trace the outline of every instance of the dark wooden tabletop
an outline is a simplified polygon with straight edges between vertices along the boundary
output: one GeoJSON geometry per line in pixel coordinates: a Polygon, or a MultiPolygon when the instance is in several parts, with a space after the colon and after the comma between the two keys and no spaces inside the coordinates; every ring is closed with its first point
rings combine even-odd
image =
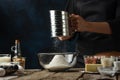
{"type": "MultiPolygon", "coordinates": [[[[83,72],[80,72],[84,70],[83,68],[72,68],[67,71],[61,72],[50,72],[47,70],[33,69],[27,69],[23,72],[25,73],[20,74],[18,73],[11,76],[15,76],[13,78],[9,78],[9,79],[5,77],[1,78],[4,80],[98,80],[96,79],[100,78],[100,74],[84,74],[84,76],[82,76],[83,72]]],[[[120,78],[118,79],[119,80],[120,80],[120,78]]]]}
{"type": "Polygon", "coordinates": [[[33,70],[35,69],[32,70],[33,69],[29,70],[24,71],[26,72],[25,75],[19,76],[16,78],[11,80],[77,80],[78,77],[81,76],[81,72],[80,69],[76,68],[74,68],[67,71],[61,72],[50,72],[47,70],[41,70],[43,71],[39,70],[33,70]],[[31,71],[31,74],[30,72],[31,71]]]}

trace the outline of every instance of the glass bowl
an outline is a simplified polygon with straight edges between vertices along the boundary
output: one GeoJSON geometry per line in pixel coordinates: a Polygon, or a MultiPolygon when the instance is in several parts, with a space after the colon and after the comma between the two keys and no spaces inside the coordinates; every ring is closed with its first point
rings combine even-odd
{"type": "Polygon", "coordinates": [[[38,53],[38,57],[40,65],[45,69],[49,70],[50,71],[63,71],[68,69],[72,67],[76,64],[76,57],[77,59],[76,55],[77,56],[75,52],[66,52],[62,53],[38,53]]]}
{"type": "Polygon", "coordinates": [[[9,62],[11,62],[11,54],[0,54],[0,63],[9,62]]]}
{"type": "Polygon", "coordinates": [[[97,67],[98,71],[101,75],[102,76],[106,76],[113,77],[117,71],[117,70],[114,69],[114,67],[106,67],[100,66],[102,67],[97,67]]]}

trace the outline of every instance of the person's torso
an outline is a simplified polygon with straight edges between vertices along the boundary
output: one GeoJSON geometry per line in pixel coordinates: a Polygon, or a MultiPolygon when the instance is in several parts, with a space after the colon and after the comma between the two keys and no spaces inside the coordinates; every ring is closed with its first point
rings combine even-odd
{"type": "MultiPolygon", "coordinates": [[[[74,0],[73,3],[73,9],[71,13],[77,14],[83,17],[85,20],[95,22],[102,22],[114,19],[115,18],[115,14],[116,2],[115,0],[74,0]]],[[[107,51],[114,50],[113,44],[112,37],[111,35],[96,33],[86,32],[81,32],[80,34],[79,32],[77,36],[78,38],[77,42],[78,48],[83,49],[89,49],[88,51],[90,50],[95,51],[93,50],[98,50],[98,52],[101,51],[107,51]]]]}
{"type": "Polygon", "coordinates": [[[88,21],[102,21],[111,20],[115,18],[116,3],[116,0],[108,0],[110,1],[106,0],[74,0],[74,13],[77,14],[81,15],[85,19],[88,21]]]}

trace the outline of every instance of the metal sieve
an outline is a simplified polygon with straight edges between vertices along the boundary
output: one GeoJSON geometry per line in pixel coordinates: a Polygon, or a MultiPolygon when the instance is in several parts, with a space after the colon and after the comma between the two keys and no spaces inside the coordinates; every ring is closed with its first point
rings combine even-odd
{"type": "Polygon", "coordinates": [[[68,21],[68,13],[65,11],[54,10],[50,10],[50,17],[51,31],[51,37],[65,36],[69,36],[70,34],[69,33],[69,29],[68,24],[69,26],[68,21]]]}

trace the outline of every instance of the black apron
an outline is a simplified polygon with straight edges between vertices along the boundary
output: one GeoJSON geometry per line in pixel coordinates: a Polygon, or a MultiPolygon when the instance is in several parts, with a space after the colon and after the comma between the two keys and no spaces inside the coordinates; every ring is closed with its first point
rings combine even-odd
{"type": "Polygon", "coordinates": [[[81,32],[77,32],[76,34],[75,32],[75,37],[77,37],[76,42],[76,52],[78,53],[77,62],[76,66],[74,67],[84,67],[84,58],[83,60],[84,55],[95,55],[97,53],[101,52],[105,52],[114,51],[115,49],[114,48],[113,39],[112,41],[112,36],[111,35],[103,34],[93,33],[85,32],[79,33],[81,32]]]}
{"type": "MultiPolygon", "coordinates": [[[[116,14],[115,15],[117,0],[108,0],[110,1],[106,0],[68,0],[68,3],[66,9],[70,14],[73,13],[81,16],[86,20],[92,22],[102,22],[110,20],[113,20],[114,19],[116,14]]],[[[93,55],[99,52],[113,51],[114,49],[113,45],[113,41],[111,35],[95,33],[87,32],[77,32],[74,37],[77,37],[76,44],[76,51],[79,55],[78,56],[77,67],[84,67],[84,63],[83,56],[86,55],[93,55]]]]}

